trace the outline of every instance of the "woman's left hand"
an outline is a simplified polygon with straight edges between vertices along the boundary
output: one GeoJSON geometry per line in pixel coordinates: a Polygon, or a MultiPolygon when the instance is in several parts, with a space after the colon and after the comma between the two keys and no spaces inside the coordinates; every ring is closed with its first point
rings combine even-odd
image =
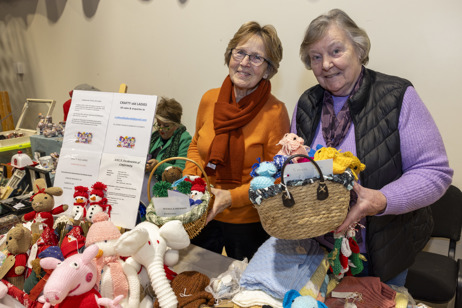
{"type": "Polygon", "coordinates": [[[215,198],[212,209],[209,212],[207,217],[206,224],[207,224],[212,220],[213,220],[216,215],[220,213],[225,209],[231,206],[232,199],[231,198],[231,194],[229,190],[225,190],[213,188],[211,188],[211,191],[215,198]]]}
{"type": "Polygon", "coordinates": [[[387,203],[386,197],[383,193],[378,190],[371,189],[363,187],[358,183],[354,183],[353,189],[356,193],[358,198],[356,203],[350,209],[345,219],[341,225],[335,230],[335,233],[338,233],[346,231],[350,225],[360,221],[363,218],[367,216],[372,216],[382,212],[386,209],[387,203]]]}

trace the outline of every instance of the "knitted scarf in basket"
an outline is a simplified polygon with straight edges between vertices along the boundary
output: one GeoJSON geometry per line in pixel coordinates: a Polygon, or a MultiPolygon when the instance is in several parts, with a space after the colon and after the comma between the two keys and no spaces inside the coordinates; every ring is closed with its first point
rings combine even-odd
{"type": "MultiPolygon", "coordinates": [[[[180,125],[175,131],[172,137],[172,141],[169,146],[165,149],[165,152],[162,158],[162,160],[172,157],[178,156],[178,153],[180,145],[181,137],[186,128],[184,125],[180,125]]],[[[157,154],[160,150],[162,148],[159,148],[153,149],[153,147],[156,143],[161,137],[159,131],[154,131],[152,134],[150,144],[150,154],[152,154],[152,158],[156,158],[157,154]]],[[[175,161],[171,161],[170,164],[175,164],[175,161]]]]}
{"type": "Polygon", "coordinates": [[[254,119],[268,99],[271,91],[271,86],[270,81],[263,79],[255,90],[251,93],[243,98],[237,104],[232,83],[229,74],[225,79],[220,90],[214,111],[214,122],[215,136],[213,140],[206,160],[207,164],[205,170],[208,175],[216,175],[216,182],[219,183],[241,184],[244,155],[244,137],[242,133],[242,127],[254,119]]]}

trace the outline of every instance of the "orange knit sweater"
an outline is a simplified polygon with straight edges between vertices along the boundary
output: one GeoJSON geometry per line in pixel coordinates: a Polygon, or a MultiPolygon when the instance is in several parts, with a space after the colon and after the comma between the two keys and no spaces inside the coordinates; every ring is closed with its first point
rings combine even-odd
{"type": "MultiPolygon", "coordinates": [[[[257,211],[249,200],[248,191],[250,186],[252,166],[259,158],[263,161],[272,161],[274,157],[280,148],[277,144],[286,132],[287,134],[290,129],[290,122],[287,110],[284,104],[271,94],[268,100],[259,113],[252,121],[242,128],[244,139],[244,148],[241,150],[245,152],[242,174],[242,185],[238,186],[234,185],[222,185],[216,184],[214,176],[209,177],[210,183],[217,188],[230,190],[231,194],[232,202],[231,206],[215,217],[216,220],[229,223],[251,223],[260,221],[257,211]]],[[[214,107],[217,100],[220,88],[207,91],[202,97],[197,113],[195,134],[189,147],[187,157],[193,160],[205,168],[205,161],[212,141],[215,135],[213,120],[214,107]]],[[[202,175],[198,167],[194,163],[187,162],[183,174],[185,175],[202,175]]]]}

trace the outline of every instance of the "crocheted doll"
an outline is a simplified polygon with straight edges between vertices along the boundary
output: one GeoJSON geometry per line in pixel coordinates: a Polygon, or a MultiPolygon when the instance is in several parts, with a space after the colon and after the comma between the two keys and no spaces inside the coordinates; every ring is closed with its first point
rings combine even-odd
{"type": "Polygon", "coordinates": [[[97,277],[96,284],[100,286],[99,290],[103,297],[114,298],[122,294],[124,298],[121,304],[125,307],[131,307],[135,308],[139,306],[140,298],[140,282],[136,270],[131,266],[124,262],[115,251],[115,244],[117,240],[121,235],[120,231],[113,223],[109,221],[108,213],[100,212],[93,217],[93,223],[88,232],[85,245],[88,246],[95,244],[100,248],[99,252],[96,257],[97,277]]]}
{"type": "Polygon", "coordinates": [[[106,193],[107,191],[107,186],[101,182],[97,182],[92,185],[92,189],[90,192],[90,205],[87,212],[86,217],[87,221],[93,222],[92,217],[93,219],[94,215],[100,212],[106,212],[110,216],[111,211],[113,207],[107,203],[106,193]]]}

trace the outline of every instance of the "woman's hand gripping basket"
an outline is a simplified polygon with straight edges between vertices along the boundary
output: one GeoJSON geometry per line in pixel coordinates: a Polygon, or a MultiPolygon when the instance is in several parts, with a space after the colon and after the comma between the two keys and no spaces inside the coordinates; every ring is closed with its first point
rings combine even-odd
{"type": "Polygon", "coordinates": [[[212,205],[213,201],[211,192],[210,183],[206,174],[202,167],[194,161],[190,159],[182,157],[171,157],[159,162],[153,169],[150,174],[147,185],[148,189],[148,198],[150,202],[147,208],[146,215],[146,219],[160,227],[167,222],[173,220],[177,220],[181,221],[190,238],[191,239],[198,235],[205,225],[208,212],[212,205]],[[163,217],[157,215],[151,196],[150,183],[156,169],[162,164],[174,160],[185,160],[196,164],[204,176],[206,184],[206,188],[204,193],[200,199],[202,202],[193,207],[191,210],[183,214],[176,216],[163,217]]]}
{"type": "Polygon", "coordinates": [[[343,174],[323,176],[320,168],[316,162],[306,155],[298,154],[288,157],[283,164],[281,174],[281,184],[276,184],[266,188],[249,191],[249,196],[258,211],[263,227],[269,235],[282,239],[303,239],[319,236],[335,230],[345,219],[349,208],[350,194],[354,179],[353,171],[347,169],[343,174]],[[285,166],[295,157],[303,157],[308,159],[316,169],[319,177],[301,180],[285,182],[284,177],[285,166]]]}

